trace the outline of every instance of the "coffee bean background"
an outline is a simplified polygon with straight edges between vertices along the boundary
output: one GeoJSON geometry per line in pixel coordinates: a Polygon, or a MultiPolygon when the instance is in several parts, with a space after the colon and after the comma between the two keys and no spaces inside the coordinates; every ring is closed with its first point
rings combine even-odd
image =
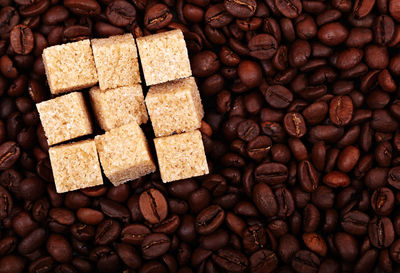
{"type": "MultiPolygon", "coordinates": [[[[0,273],[36,272],[216,273],[220,272],[281,273],[400,272],[400,103],[398,83],[400,79],[400,0],[126,0],[0,0],[0,273]],[[183,31],[189,52],[193,72],[199,87],[206,113],[201,129],[211,172],[208,176],[162,184],[158,172],[114,188],[107,180],[105,185],[62,194],[56,194],[48,153],[48,145],[34,104],[51,98],[40,53],[48,46],[89,38],[104,37],[130,32],[136,37],[178,28],[183,31]]],[[[143,127],[148,137],[154,137],[148,123],[143,127]]]]}

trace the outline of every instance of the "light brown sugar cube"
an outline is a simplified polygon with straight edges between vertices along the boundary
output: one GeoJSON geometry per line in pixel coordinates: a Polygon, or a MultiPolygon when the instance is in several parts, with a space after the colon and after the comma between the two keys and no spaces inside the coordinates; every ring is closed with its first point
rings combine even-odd
{"type": "Polygon", "coordinates": [[[52,145],[93,133],[92,126],[87,108],[82,94],[78,92],[74,92],[50,100],[39,103],[36,105],[49,145],[52,145]]]}
{"type": "Polygon", "coordinates": [[[200,130],[196,130],[191,132],[170,136],[158,138],[154,139],[160,172],[163,182],[168,182],[207,174],[209,172],[200,130]]]}
{"type": "Polygon", "coordinates": [[[93,87],[89,92],[93,109],[98,122],[102,129],[107,131],[114,128],[133,122],[140,124],[147,122],[148,118],[141,85],[135,84],[127,87],[122,87],[106,90],[102,90],[98,87],[93,87]]]}
{"type": "Polygon", "coordinates": [[[111,130],[102,135],[96,136],[95,140],[101,163],[103,170],[108,179],[116,186],[121,184],[127,181],[136,179],[147,174],[154,172],[156,168],[151,156],[147,141],[145,136],[141,129],[135,122],[111,130]]]}
{"type": "Polygon", "coordinates": [[[145,80],[147,86],[187,77],[191,75],[190,61],[189,60],[186,45],[183,34],[180,30],[174,30],[170,31],[148,36],[142,37],[136,39],[145,80]]]}
{"type": "Polygon", "coordinates": [[[86,140],[73,143],[70,143],[52,147],[49,149],[49,153],[56,189],[58,193],[61,193],[104,184],[103,181],[99,162],[94,140],[86,140]]]}
{"type": "Polygon", "coordinates": [[[146,97],[145,101],[156,137],[165,136],[175,133],[180,133],[194,130],[200,128],[204,113],[199,92],[195,81],[193,77],[187,78],[156,85],[151,87],[146,97]]]}
{"type": "Polygon", "coordinates": [[[124,86],[130,86],[136,83],[140,83],[140,76],[137,51],[136,45],[132,34],[124,34],[101,39],[95,39],[91,40],[94,58],[98,76],[100,89],[104,90],[124,86]]]}
{"type": "Polygon", "coordinates": [[[92,51],[89,39],[76,42],[54,46],[44,49],[42,57],[50,90],[52,94],[59,94],[92,86],[96,84],[98,80],[92,51]]]}

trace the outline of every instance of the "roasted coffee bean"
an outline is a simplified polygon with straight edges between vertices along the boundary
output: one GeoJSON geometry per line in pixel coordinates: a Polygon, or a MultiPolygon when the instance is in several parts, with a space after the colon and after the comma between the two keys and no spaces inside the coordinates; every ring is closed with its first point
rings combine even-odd
{"type": "Polygon", "coordinates": [[[134,6],[129,3],[125,1],[118,1],[120,0],[112,2],[107,6],[106,13],[107,19],[114,25],[120,27],[124,27],[128,25],[133,23],[136,18],[136,10],[134,6]]]}
{"type": "Polygon", "coordinates": [[[121,230],[120,223],[114,220],[108,219],[109,220],[105,220],[98,225],[95,236],[94,240],[95,244],[100,245],[106,245],[112,242],[117,239],[120,234],[121,230]]]}
{"type": "Polygon", "coordinates": [[[288,176],[288,170],[286,166],[282,164],[278,163],[274,163],[270,162],[272,163],[263,163],[256,168],[254,172],[254,179],[255,177],[256,182],[260,182],[265,183],[271,186],[273,186],[281,184],[287,180],[288,176]]]}
{"type": "Polygon", "coordinates": [[[268,87],[263,91],[263,92],[265,99],[272,107],[279,108],[285,108],[289,106],[289,105],[293,100],[293,95],[288,89],[281,85],[273,85],[268,87]]]}
{"type": "Polygon", "coordinates": [[[303,117],[300,113],[289,113],[285,115],[284,120],[284,126],[287,133],[291,136],[300,138],[301,137],[305,135],[307,131],[307,129],[305,121],[303,117]]]}
{"type": "Polygon", "coordinates": [[[225,0],[224,3],[225,9],[233,16],[240,18],[247,18],[253,16],[256,11],[257,6],[257,2],[254,0],[243,1],[231,0],[225,0]]]}
{"type": "Polygon", "coordinates": [[[279,12],[286,17],[292,19],[298,17],[302,12],[302,2],[299,0],[275,0],[274,3],[279,12]]]}
{"type": "Polygon", "coordinates": [[[262,249],[252,254],[249,259],[250,265],[250,271],[253,273],[259,273],[263,272],[268,273],[272,272],[277,268],[278,264],[278,258],[276,254],[272,251],[270,250],[262,249]]]}
{"type": "Polygon", "coordinates": [[[306,250],[301,250],[294,254],[291,264],[293,269],[297,272],[310,272],[310,273],[314,272],[314,273],[318,272],[319,264],[320,266],[320,261],[317,255],[316,255],[310,251],[306,250]]]}
{"type": "Polygon", "coordinates": [[[248,260],[245,255],[238,251],[233,249],[228,248],[224,248],[217,251],[217,252],[212,255],[212,259],[221,269],[235,273],[238,273],[245,272],[249,264],[248,260]]]}
{"type": "Polygon", "coordinates": [[[368,232],[370,241],[372,245],[378,248],[385,248],[390,246],[393,242],[395,237],[393,225],[390,219],[386,217],[375,217],[369,222],[368,227],[368,232]]]}
{"type": "Polygon", "coordinates": [[[8,169],[14,165],[19,158],[21,153],[21,151],[17,143],[16,143],[12,141],[7,141],[9,142],[5,142],[0,145],[0,170],[4,170],[8,169]]]}
{"type": "Polygon", "coordinates": [[[278,204],[272,191],[268,185],[262,182],[255,185],[253,191],[253,200],[256,206],[262,214],[268,217],[270,217],[275,216],[278,212],[278,204]]]}
{"type": "Polygon", "coordinates": [[[197,232],[201,234],[209,234],[215,231],[223,222],[225,217],[225,213],[224,211],[220,206],[216,205],[212,205],[204,209],[198,214],[196,218],[195,225],[197,232]]]}
{"type": "Polygon", "coordinates": [[[13,199],[11,195],[4,187],[0,186],[0,219],[2,219],[2,220],[11,215],[11,214],[13,207],[13,199]]]}
{"type": "Polygon", "coordinates": [[[298,165],[298,170],[297,170],[299,182],[302,189],[307,192],[312,192],[316,190],[318,186],[319,182],[319,177],[317,172],[312,164],[308,161],[301,161],[298,165]]]}
{"type": "Polygon", "coordinates": [[[140,195],[139,202],[139,207],[142,214],[145,219],[149,222],[154,224],[159,223],[164,220],[167,216],[168,212],[168,206],[167,202],[165,198],[161,192],[155,189],[150,189],[144,192],[140,195]]]}
{"type": "Polygon", "coordinates": [[[220,28],[225,26],[229,24],[232,20],[233,19],[231,15],[227,12],[223,3],[219,3],[221,4],[216,4],[208,7],[208,8],[205,13],[204,18],[206,23],[215,28],[220,28]]]}
{"type": "Polygon", "coordinates": [[[249,55],[260,60],[267,60],[272,58],[275,54],[278,48],[278,45],[276,40],[272,35],[266,34],[258,34],[251,38],[249,42],[248,43],[249,55]]]}
{"type": "Polygon", "coordinates": [[[370,217],[368,215],[360,211],[350,211],[344,215],[341,221],[341,225],[345,231],[351,234],[356,235],[364,235],[367,233],[367,229],[370,217]]]}
{"type": "Polygon", "coordinates": [[[385,216],[389,215],[392,211],[394,207],[395,203],[395,197],[391,189],[384,187],[375,190],[371,197],[371,205],[376,214],[383,216],[385,216]]]}
{"type": "Polygon", "coordinates": [[[66,238],[60,235],[56,234],[51,234],[48,238],[46,245],[48,253],[52,256],[55,261],[62,263],[66,263],[72,260],[72,250],[71,246],[66,238]]]}
{"type": "MultiPolygon", "coordinates": [[[[144,19],[144,24],[147,29],[151,31],[157,30],[162,28],[168,25],[171,21],[173,16],[169,9],[166,5],[162,4],[156,4],[151,7],[146,11],[144,19]]],[[[125,6],[124,11],[125,12],[127,12],[125,6]]],[[[119,20],[121,19],[116,19],[119,20]]]]}
{"type": "Polygon", "coordinates": [[[28,27],[24,25],[16,25],[12,30],[10,34],[10,43],[15,53],[25,55],[29,54],[33,49],[34,47],[34,36],[32,30],[28,27]]]}
{"type": "Polygon", "coordinates": [[[143,257],[146,259],[152,259],[161,256],[168,251],[171,245],[171,240],[165,235],[161,233],[153,233],[145,237],[141,244],[142,254],[143,252],[143,257]]]}
{"type": "Polygon", "coordinates": [[[78,15],[88,16],[92,16],[99,15],[101,11],[101,8],[99,4],[94,0],[83,1],[75,0],[65,0],[64,5],[68,8],[74,13],[78,15]]]}
{"type": "Polygon", "coordinates": [[[329,110],[329,116],[331,120],[335,125],[340,126],[344,126],[348,124],[351,120],[353,115],[353,103],[350,97],[346,96],[339,96],[333,98],[330,103],[329,110]]]}

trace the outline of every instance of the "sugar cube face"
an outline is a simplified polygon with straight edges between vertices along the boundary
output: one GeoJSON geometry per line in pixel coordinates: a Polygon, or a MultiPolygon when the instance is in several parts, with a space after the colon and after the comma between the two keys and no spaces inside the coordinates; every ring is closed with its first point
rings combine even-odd
{"type": "Polygon", "coordinates": [[[155,134],[157,137],[170,135],[174,133],[179,133],[191,131],[200,128],[204,112],[201,101],[201,98],[195,81],[193,77],[188,78],[151,86],[145,100],[155,134]]]}
{"type": "Polygon", "coordinates": [[[82,94],[78,92],[74,92],[46,101],[36,104],[40,117],[49,145],[52,145],[73,139],[82,136],[87,135],[92,133],[92,126],[87,108],[82,94]]]}
{"type": "Polygon", "coordinates": [[[90,87],[96,84],[98,80],[92,51],[89,39],[76,42],[45,48],[42,56],[49,86],[52,94],[58,94],[90,87]]]}
{"type": "Polygon", "coordinates": [[[86,140],[52,147],[49,149],[49,153],[56,189],[58,193],[61,193],[104,184],[103,181],[99,162],[94,140],[86,140]]]}
{"type": "Polygon", "coordinates": [[[147,174],[154,172],[156,168],[151,156],[147,141],[145,136],[141,129],[135,122],[131,123],[109,131],[102,135],[95,137],[96,146],[98,151],[103,170],[108,179],[116,186],[121,184],[127,181],[136,179],[147,174]]]}
{"type": "Polygon", "coordinates": [[[189,60],[184,38],[181,30],[173,30],[171,31],[165,32],[148,36],[142,37],[136,39],[145,80],[147,86],[187,77],[191,75],[190,61],[189,60]]]}
{"type": "Polygon", "coordinates": [[[200,130],[196,130],[191,132],[170,136],[158,138],[154,139],[155,146],[160,170],[161,176],[163,182],[168,182],[207,174],[209,172],[200,130]]]}
{"type": "Polygon", "coordinates": [[[100,89],[104,90],[124,86],[130,86],[136,83],[140,83],[140,76],[137,52],[137,49],[132,34],[124,34],[102,39],[95,39],[91,40],[92,44],[93,53],[98,75],[100,89]]]}
{"type": "Polygon", "coordinates": [[[122,87],[106,90],[102,90],[98,87],[93,87],[90,92],[91,103],[97,120],[102,129],[107,131],[114,128],[133,122],[140,124],[147,122],[148,118],[141,85],[135,84],[128,87],[122,87]]]}

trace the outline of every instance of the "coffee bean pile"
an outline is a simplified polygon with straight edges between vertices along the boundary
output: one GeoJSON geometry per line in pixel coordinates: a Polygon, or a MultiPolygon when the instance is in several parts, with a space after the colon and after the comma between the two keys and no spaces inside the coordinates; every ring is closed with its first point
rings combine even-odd
{"type": "MultiPolygon", "coordinates": [[[[279,273],[400,272],[400,108],[399,90],[400,68],[400,0],[161,0],[112,1],[108,0],[0,0],[0,272],[76,272],[215,273],[220,272],[279,273]],[[48,154],[48,145],[34,104],[50,98],[41,53],[48,46],[89,38],[104,37],[130,32],[136,37],[177,28],[183,31],[190,55],[193,74],[198,82],[206,113],[201,129],[211,172],[208,176],[163,184],[158,173],[115,187],[108,182],[103,186],[61,194],[56,194],[48,154]]],[[[151,136],[151,129],[148,124],[144,129],[151,136]]]]}

